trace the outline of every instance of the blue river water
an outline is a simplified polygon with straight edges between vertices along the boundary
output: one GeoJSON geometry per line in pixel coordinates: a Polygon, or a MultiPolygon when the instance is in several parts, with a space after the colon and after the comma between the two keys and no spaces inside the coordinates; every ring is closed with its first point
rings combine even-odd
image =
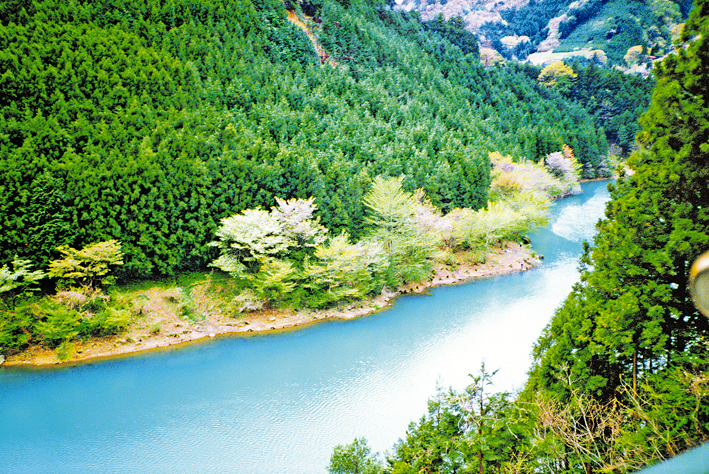
{"type": "Polygon", "coordinates": [[[222,338],[177,349],[54,369],[0,369],[0,473],[99,472],[306,474],[325,472],[333,446],[350,442],[356,437],[366,437],[374,452],[390,450],[412,420],[419,420],[437,386],[463,388],[484,361],[488,370],[500,369],[494,380],[497,391],[521,388],[531,362],[530,349],[578,277],[577,266],[583,240],[592,240],[595,222],[602,217],[608,196],[606,182],[584,183],[583,194],[556,202],[549,226],[532,236],[533,248],[546,257],[542,265],[526,272],[433,289],[430,294],[400,297],[386,310],[353,321],[327,322],[295,331],[263,336],[222,338]]]}

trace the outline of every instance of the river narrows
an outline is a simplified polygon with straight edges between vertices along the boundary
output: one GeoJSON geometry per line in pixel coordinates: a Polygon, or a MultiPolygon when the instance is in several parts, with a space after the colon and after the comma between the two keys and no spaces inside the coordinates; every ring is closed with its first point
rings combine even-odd
{"type": "Polygon", "coordinates": [[[177,349],[54,369],[0,369],[0,472],[44,473],[49,472],[98,472],[324,474],[334,446],[364,435],[375,452],[389,450],[404,433],[409,422],[420,418],[437,385],[463,388],[484,361],[488,370],[500,369],[495,379],[495,390],[513,390],[523,385],[533,344],[578,277],[577,267],[583,240],[590,240],[607,200],[606,181],[583,184],[584,194],[555,203],[550,225],[533,236],[533,248],[546,257],[542,266],[529,271],[455,286],[434,288],[429,295],[401,296],[385,311],[352,321],[327,322],[296,331],[261,336],[224,338],[177,349]]]}

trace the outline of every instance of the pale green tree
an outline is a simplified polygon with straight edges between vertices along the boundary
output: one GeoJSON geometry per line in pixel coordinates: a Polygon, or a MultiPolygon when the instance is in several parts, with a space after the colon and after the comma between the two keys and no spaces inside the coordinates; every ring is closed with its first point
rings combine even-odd
{"type": "Polygon", "coordinates": [[[41,270],[30,271],[32,265],[30,260],[22,259],[16,256],[12,262],[12,270],[5,264],[0,270],[0,297],[4,305],[10,309],[14,309],[17,298],[39,290],[33,286],[47,275],[41,270]]]}
{"type": "Polygon", "coordinates": [[[373,242],[369,244],[361,243],[354,244],[350,243],[348,234],[343,233],[338,236],[331,238],[326,245],[321,245],[317,247],[312,261],[307,261],[304,267],[304,274],[307,279],[306,285],[314,289],[317,296],[311,300],[316,307],[343,300],[364,298],[376,286],[377,280],[373,275],[378,273],[384,265],[385,260],[381,246],[373,242]]]}
{"type": "Polygon", "coordinates": [[[50,262],[48,272],[49,277],[59,279],[61,283],[70,285],[77,284],[87,287],[92,287],[96,284],[113,284],[114,278],[109,275],[112,266],[123,265],[123,254],[121,250],[121,243],[114,239],[90,244],[79,250],[66,246],[62,246],[57,249],[64,257],[50,262]]]}
{"type": "Polygon", "coordinates": [[[319,218],[313,218],[313,214],[317,209],[314,196],[307,199],[298,199],[284,200],[276,197],[277,207],[272,208],[271,215],[280,222],[284,235],[291,242],[293,246],[302,247],[314,247],[322,243],[326,240],[327,229],[320,224],[319,218]]]}
{"type": "Polygon", "coordinates": [[[410,227],[414,224],[416,202],[412,194],[403,190],[402,185],[404,177],[404,176],[385,178],[378,175],[374,180],[370,192],[364,197],[364,204],[372,211],[366,218],[367,223],[377,228],[393,232],[410,227]]]}
{"type": "Polygon", "coordinates": [[[502,201],[489,203],[488,208],[476,211],[464,210],[463,214],[454,231],[456,240],[469,247],[490,246],[500,241],[507,240],[519,240],[530,232],[546,223],[548,219],[547,211],[550,204],[549,200],[543,195],[534,193],[519,193],[502,201]]]}
{"type": "Polygon", "coordinates": [[[276,300],[286,300],[296,287],[296,283],[300,274],[299,269],[294,266],[292,262],[285,260],[281,260],[269,257],[262,260],[259,272],[249,276],[249,281],[257,296],[268,302],[276,300]]]}
{"type": "Polygon", "coordinates": [[[557,61],[547,66],[543,69],[538,77],[538,82],[543,85],[550,88],[555,89],[563,93],[570,91],[577,77],[572,68],[562,61],[557,61]]]}
{"type": "Polygon", "coordinates": [[[381,244],[388,259],[388,267],[386,273],[386,283],[392,286],[396,286],[407,281],[416,281],[425,279],[430,275],[432,262],[436,246],[440,241],[440,234],[428,231],[416,223],[416,211],[419,205],[414,195],[402,189],[403,176],[387,178],[379,176],[373,182],[372,187],[363,202],[370,212],[365,221],[371,226],[370,239],[381,244]]]}
{"type": "Polygon", "coordinates": [[[327,231],[313,215],[316,209],[313,197],[306,200],[300,199],[288,200],[276,199],[278,206],[269,211],[258,209],[245,210],[240,214],[222,219],[220,228],[216,232],[216,236],[220,239],[209,244],[220,249],[220,255],[211,265],[229,273],[236,277],[245,275],[248,271],[258,271],[262,261],[268,258],[281,258],[300,249],[315,247],[325,241],[327,231]]]}
{"type": "Polygon", "coordinates": [[[221,254],[211,265],[231,274],[236,277],[244,275],[248,267],[257,267],[260,261],[267,257],[278,255],[288,249],[291,241],[284,235],[280,221],[270,212],[260,209],[244,210],[241,214],[222,219],[220,228],[216,232],[216,236],[220,239],[209,244],[220,249],[221,254]]]}

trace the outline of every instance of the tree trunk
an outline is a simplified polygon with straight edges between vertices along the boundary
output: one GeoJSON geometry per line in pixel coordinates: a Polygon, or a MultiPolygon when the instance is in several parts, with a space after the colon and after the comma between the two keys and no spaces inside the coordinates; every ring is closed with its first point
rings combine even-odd
{"type": "Polygon", "coordinates": [[[633,392],[635,395],[637,392],[637,358],[638,354],[637,345],[634,349],[633,356],[633,392]]]}

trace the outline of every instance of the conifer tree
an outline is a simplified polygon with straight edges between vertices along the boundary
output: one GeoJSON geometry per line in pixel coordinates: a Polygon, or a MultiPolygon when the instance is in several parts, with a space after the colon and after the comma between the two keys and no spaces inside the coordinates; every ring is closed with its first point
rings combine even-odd
{"type": "MultiPolygon", "coordinates": [[[[662,383],[657,375],[679,365],[690,371],[705,370],[699,361],[707,359],[705,341],[709,334],[709,321],[698,313],[691,300],[687,287],[689,267],[694,259],[709,246],[709,170],[707,166],[709,154],[709,0],[697,1],[687,23],[677,50],[656,69],[658,82],[649,111],[641,119],[640,150],[631,157],[630,165],[634,173],[622,176],[612,188],[611,200],[592,247],[586,247],[581,263],[585,268],[581,280],[556,314],[535,348],[535,365],[527,387],[528,391],[544,390],[563,401],[574,389],[603,401],[622,398],[623,383],[631,385],[633,394],[647,378],[662,383]]],[[[694,436],[707,437],[705,431],[694,436]]]]}

